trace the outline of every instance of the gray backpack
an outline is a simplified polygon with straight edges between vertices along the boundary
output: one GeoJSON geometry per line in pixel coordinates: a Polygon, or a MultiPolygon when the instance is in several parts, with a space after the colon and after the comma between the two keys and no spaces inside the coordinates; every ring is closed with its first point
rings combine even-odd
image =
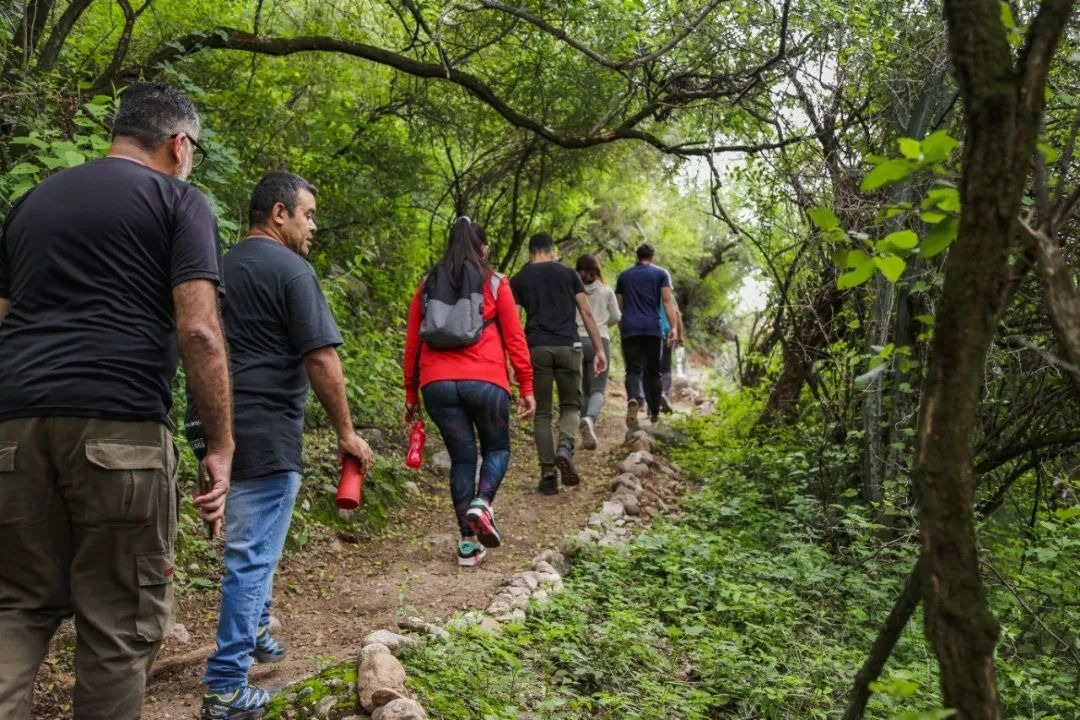
{"type": "MultiPolygon", "coordinates": [[[[483,287],[484,279],[481,271],[470,263],[463,268],[460,287],[454,288],[444,267],[441,263],[428,273],[424,281],[423,292],[423,317],[420,328],[420,338],[430,346],[439,349],[451,349],[469,346],[479,341],[485,329],[492,321],[484,322],[483,287]]],[[[502,275],[494,272],[490,279],[493,297],[497,298],[502,275]]]]}

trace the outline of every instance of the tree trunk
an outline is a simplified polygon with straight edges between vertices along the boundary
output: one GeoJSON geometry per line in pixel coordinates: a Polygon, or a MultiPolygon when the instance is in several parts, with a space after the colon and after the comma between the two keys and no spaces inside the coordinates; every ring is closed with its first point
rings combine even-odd
{"type": "Polygon", "coordinates": [[[920,506],[926,634],[937,656],[945,705],[958,711],[957,720],[1000,720],[1003,712],[996,687],[994,657],[998,626],[989,609],[978,566],[973,498],[971,430],[974,426],[986,356],[1002,311],[1008,280],[1010,246],[1043,109],[1046,70],[1075,0],[1047,0],[1031,27],[1021,67],[1015,69],[998,3],[987,0],[944,0],[950,51],[964,104],[967,133],[960,190],[963,205],[958,236],[945,263],[945,279],[920,412],[913,478],[920,506]]]}

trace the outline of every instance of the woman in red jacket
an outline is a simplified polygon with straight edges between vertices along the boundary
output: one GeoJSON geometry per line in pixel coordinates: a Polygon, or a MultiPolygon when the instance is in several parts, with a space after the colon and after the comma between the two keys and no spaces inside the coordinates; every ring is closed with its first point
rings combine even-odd
{"type": "Polygon", "coordinates": [[[404,365],[407,421],[419,417],[421,393],[427,412],[439,429],[451,458],[451,495],[461,536],[458,548],[458,564],[465,566],[479,565],[489,547],[497,547],[501,542],[491,505],[508,466],[510,451],[510,386],[505,358],[509,356],[519,390],[518,417],[530,417],[535,411],[532,370],[529,353],[512,291],[506,278],[495,274],[486,262],[487,238],[482,228],[464,216],[455,222],[443,259],[428,277],[439,271],[457,289],[478,271],[483,280],[481,311],[483,323],[478,340],[463,347],[437,348],[420,339],[425,310],[424,281],[415,293],[409,310],[404,365]],[[480,469],[477,481],[477,436],[480,444],[480,469]]]}

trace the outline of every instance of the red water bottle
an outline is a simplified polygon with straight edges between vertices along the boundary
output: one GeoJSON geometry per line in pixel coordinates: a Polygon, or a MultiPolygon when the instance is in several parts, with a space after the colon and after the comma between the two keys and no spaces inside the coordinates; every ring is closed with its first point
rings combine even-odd
{"type": "Polygon", "coordinates": [[[417,469],[421,467],[423,462],[423,452],[426,439],[426,432],[423,420],[418,418],[413,424],[410,436],[410,444],[406,459],[406,465],[410,468],[417,469]]]}
{"type": "Polygon", "coordinates": [[[343,454],[336,503],[340,509],[353,510],[360,507],[364,474],[360,460],[356,457],[349,454],[343,454]]]}

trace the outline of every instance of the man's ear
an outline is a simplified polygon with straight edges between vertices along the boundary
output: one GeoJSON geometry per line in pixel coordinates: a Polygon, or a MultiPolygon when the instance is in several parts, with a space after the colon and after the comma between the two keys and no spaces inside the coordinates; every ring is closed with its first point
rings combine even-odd
{"type": "Polygon", "coordinates": [[[168,148],[170,160],[179,167],[183,162],[184,145],[188,142],[186,136],[182,132],[170,138],[168,142],[168,148]]]}
{"type": "Polygon", "coordinates": [[[274,204],[271,213],[272,220],[279,224],[283,224],[288,216],[288,211],[284,204],[279,201],[274,204]]]}

